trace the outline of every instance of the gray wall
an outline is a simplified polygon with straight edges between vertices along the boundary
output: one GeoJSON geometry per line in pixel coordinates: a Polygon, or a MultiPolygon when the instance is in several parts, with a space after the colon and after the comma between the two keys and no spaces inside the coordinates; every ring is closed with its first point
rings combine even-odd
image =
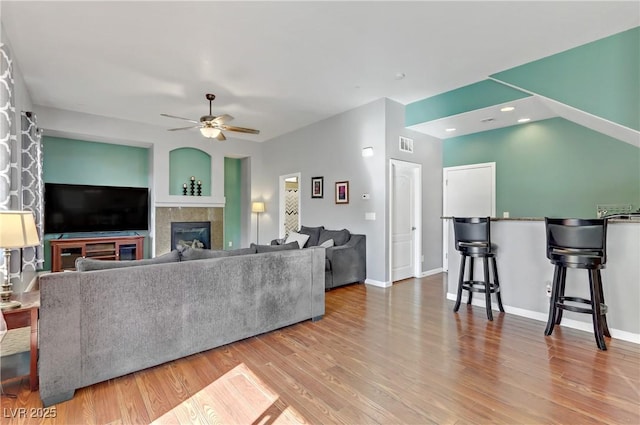
{"type": "Polygon", "coordinates": [[[442,222],[440,218],[442,211],[442,140],[405,128],[405,106],[387,98],[386,103],[386,149],[387,161],[386,168],[388,176],[389,160],[394,159],[410,162],[422,165],[422,254],[424,258],[422,265],[422,272],[440,269],[442,265],[442,222]],[[409,137],[414,140],[414,154],[399,151],[399,136],[409,137]]]}
{"type": "Polygon", "coordinates": [[[253,176],[252,187],[253,199],[264,199],[267,211],[260,216],[260,241],[264,243],[278,236],[279,176],[300,172],[301,214],[302,224],[308,226],[324,225],[328,229],[348,229],[353,233],[365,234],[367,238],[367,279],[386,283],[387,277],[385,249],[387,242],[385,227],[386,213],[385,134],[385,99],[380,99],[371,103],[326,119],[264,143],[261,167],[253,167],[259,174],[253,176]],[[334,201],[334,182],[349,180],[350,198],[349,204],[336,205],[334,201]],[[324,199],[312,199],[310,193],[311,177],[324,176],[324,199]],[[361,153],[363,147],[373,146],[375,156],[363,158],[361,153]],[[375,212],[376,221],[365,220],[365,212],[375,212]],[[372,195],[370,200],[361,200],[363,192],[372,195]]]}
{"type": "MultiPolygon", "coordinates": [[[[252,180],[253,199],[265,199],[267,212],[260,216],[260,242],[278,237],[279,175],[301,172],[301,208],[302,224],[308,226],[322,225],[330,229],[346,228],[353,232],[367,234],[367,280],[387,283],[391,280],[388,260],[388,185],[389,159],[396,159],[422,164],[423,231],[422,238],[424,261],[422,271],[436,270],[442,267],[442,224],[440,219],[442,208],[442,144],[440,140],[404,128],[404,105],[388,99],[380,99],[371,103],[329,118],[264,143],[261,167],[253,167],[260,172],[252,180]],[[334,201],[334,182],[345,180],[350,181],[350,204],[337,206],[334,201]],[[316,176],[324,176],[324,199],[310,199],[310,178],[316,176]],[[399,152],[397,138],[401,135],[414,139],[414,154],[399,152]],[[362,148],[370,146],[374,149],[373,157],[362,158],[362,148]],[[364,220],[366,212],[375,212],[376,221],[364,220]],[[361,198],[363,193],[370,193],[371,199],[366,201],[361,198]]],[[[254,217],[252,232],[255,227],[254,217]]]]}

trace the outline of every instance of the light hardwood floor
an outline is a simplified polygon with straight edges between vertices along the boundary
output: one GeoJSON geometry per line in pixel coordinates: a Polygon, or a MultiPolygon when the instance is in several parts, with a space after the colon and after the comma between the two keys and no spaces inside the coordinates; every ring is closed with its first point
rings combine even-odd
{"type": "Polygon", "coordinates": [[[608,352],[598,351],[592,333],[559,327],[550,338],[544,336],[545,323],[495,312],[493,322],[488,322],[483,309],[463,304],[458,315],[452,312],[452,302],[446,300],[442,275],[401,281],[388,290],[359,284],[336,289],[326,293],[326,315],[319,322],[305,322],[79,390],[71,401],[56,405],[56,419],[7,418],[18,408],[41,408],[38,392],[29,393],[27,379],[4,389],[19,394],[17,399],[2,398],[3,424],[26,423],[95,424],[195,423],[289,423],[294,422],[364,424],[468,424],[545,424],[554,423],[587,424],[640,423],[640,345],[607,338],[608,352]]]}

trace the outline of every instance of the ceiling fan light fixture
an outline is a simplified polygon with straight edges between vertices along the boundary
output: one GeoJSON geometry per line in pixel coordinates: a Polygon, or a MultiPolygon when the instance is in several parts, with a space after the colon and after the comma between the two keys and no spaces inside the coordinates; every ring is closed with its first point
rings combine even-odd
{"type": "Polygon", "coordinates": [[[200,130],[201,134],[206,138],[216,138],[220,134],[220,130],[212,127],[210,127],[204,126],[206,127],[201,127],[200,130]]]}

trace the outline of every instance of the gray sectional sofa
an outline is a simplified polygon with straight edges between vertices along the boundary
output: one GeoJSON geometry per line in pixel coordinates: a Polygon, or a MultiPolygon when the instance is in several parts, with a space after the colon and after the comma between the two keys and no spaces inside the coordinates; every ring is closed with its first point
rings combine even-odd
{"type": "Polygon", "coordinates": [[[324,315],[325,253],[324,248],[276,250],[254,246],[240,251],[184,252],[181,259],[176,251],[151,260],[113,264],[97,261],[78,261],[81,271],[54,273],[42,276],[40,280],[39,369],[40,395],[45,407],[73,398],[75,389],[83,387],[309,319],[318,319],[324,315]],[[194,259],[200,256],[219,256],[215,258],[194,259]]]}
{"type": "MultiPolygon", "coordinates": [[[[301,226],[298,233],[310,236],[303,248],[316,247],[330,242],[326,248],[325,271],[325,286],[327,290],[343,285],[365,281],[366,277],[366,235],[352,234],[348,229],[336,230],[327,230],[324,226],[314,227],[301,226]]],[[[271,245],[277,245],[282,240],[272,240],[271,245]]]]}

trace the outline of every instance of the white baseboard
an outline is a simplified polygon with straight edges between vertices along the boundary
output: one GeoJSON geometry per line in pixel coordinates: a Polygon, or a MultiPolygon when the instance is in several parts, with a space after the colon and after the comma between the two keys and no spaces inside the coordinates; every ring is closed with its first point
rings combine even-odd
{"type": "Polygon", "coordinates": [[[393,286],[391,281],[384,282],[371,279],[370,279],[367,278],[364,283],[373,286],[385,288],[393,286]]]}
{"type": "MultiPolygon", "coordinates": [[[[547,322],[549,314],[503,305],[505,312],[511,314],[543,322],[547,322]]],[[[560,326],[584,331],[593,333],[593,326],[591,322],[584,322],[571,319],[563,318],[560,326]]],[[[609,328],[612,337],[618,339],[638,344],[640,344],[640,334],[636,334],[626,331],[609,328]]],[[[472,301],[472,305],[485,308],[484,298],[475,297],[472,301]]],[[[447,293],[446,299],[456,301],[456,294],[447,293]]],[[[492,310],[499,311],[497,304],[492,302],[492,310]]],[[[466,303],[467,299],[467,294],[463,294],[461,302],[466,303]]]]}
{"type": "Polygon", "coordinates": [[[421,277],[425,277],[444,272],[442,268],[437,268],[435,269],[429,270],[422,272],[423,273],[419,276],[421,277]]]}

